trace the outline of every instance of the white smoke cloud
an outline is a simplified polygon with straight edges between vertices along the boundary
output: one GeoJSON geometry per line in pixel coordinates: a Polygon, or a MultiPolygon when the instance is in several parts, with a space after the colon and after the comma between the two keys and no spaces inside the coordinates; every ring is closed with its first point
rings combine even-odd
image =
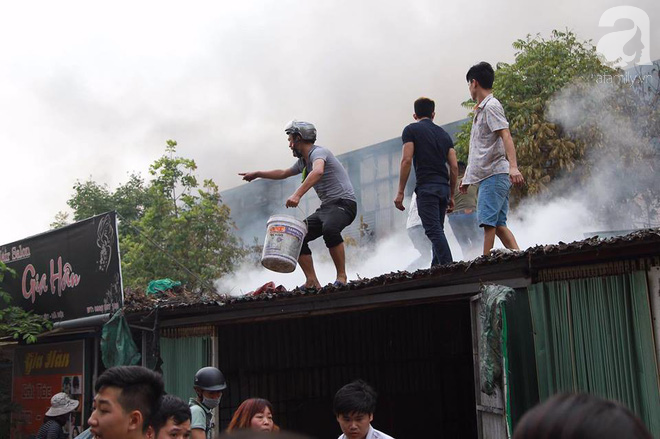
{"type": "MultiPolygon", "coordinates": [[[[319,141],[337,154],[397,136],[411,117],[413,100],[424,94],[435,98],[438,123],[451,122],[465,116],[460,103],[467,98],[464,75],[467,68],[480,60],[511,62],[513,55],[512,42],[526,35],[569,26],[585,39],[599,37],[598,19],[607,6],[584,0],[561,0],[540,15],[523,0],[477,1],[469,14],[459,3],[428,1],[412,2],[340,0],[324,3],[295,0],[247,2],[195,0],[184,3],[169,0],[133,2],[119,0],[109,4],[76,0],[53,2],[38,0],[30,2],[4,2],[0,7],[0,37],[3,41],[0,74],[0,130],[3,134],[3,202],[8,212],[0,228],[0,242],[8,242],[45,231],[57,212],[65,209],[74,181],[90,177],[115,188],[132,171],[143,171],[163,152],[166,139],[178,140],[181,155],[197,160],[201,178],[212,178],[224,189],[241,184],[235,173],[267,164],[279,167],[291,164],[281,126],[293,117],[311,119],[319,128],[319,141]]],[[[654,24],[659,11],[656,0],[633,0],[634,4],[646,11],[654,24]]],[[[651,34],[651,58],[659,58],[659,34],[651,34]]]]}
{"type": "MultiPolygon", "coordinates": [[[[405,270],[421,255],[415,250],[404,227],[395,233],[377,242],[373,246],[359,247],[346,245],[346,267],[349,280],[374,277],[387,273],[405,270]]],[[[235,295],[240,295],[250,292],[271,281],[278,285],[291,289],[304,284],[305,278],[299,266],[294,272],[289,274],[276,273],[268,270],[251,262],[245,262],[234,273],[215,282],[219,292],[235,295]]],[[[334,282],[336,274],[335,268],[323,243],[321,238],[310,245],[313,255],[317,275],[322,285],[334,282]]],[[[446,234],[455,259],[461,259],[463,255],[447,221],[445,227],[446,234]]],[[[426,263],[426,269],[430,264],[430,258],[426,263]]],[[[264,220],[264,231],[266,225],[264,220]]]]}
{"type": "MultiPolygon", "coordinates": [[[[540,245],[581,240],[593,232],[630,229],[642,226],[631,212],[639,203],[639,197],[633,197],[633,202],[616,207],[616,201],[622,197],[660,188],[658,172],[649,173],[645,166],[653,166],[653,161],[636,162],[634,169],[627,169],[624,157],[633,157],[653,151],[653,143],[639,131],[648,121],[649,113],[618,113],[612,106],[612,100],[624,99],[626,90],[611,85],[594,83],[587,87],[570,85],[561,91],[549,102],[547,118],[561,126],[567,135],[577,136],[585,124],[593,126],[603,134],[603,147],[588,149],[587,160],[591,169],[588,179],[576,178],[581,169],[566,174],[551,184],[547,192],[541,195],[524,199],[516,209],[510,211],[508,224],[522,249],[540,245]],[[614,202],[614,210],[603,209],[614,202]]],[[[347,269],[350,279],[375,277],[393,271],[404,270],[419,255],[412,245],[403,227],[391,236],[379,241],[372,250],[347,246],[347,269]]],[[[283,285],[289,289],[304,283],[304,277],[299,267],[294,274],[277,274],[251,264],[245,264],[231,276],[219,281],[219,291],[239,295],[253,290],[270,281],[283,285]]],[[[317,273],[322,284],[334,282],[335,271],[326,249],[320,243],[316,243],[314,254],[317,273]]],[[[445,228],[455,260],[463,259],[461,251],[447,221],[445,228]]],[[[660,219],[656,214],[651,225],[660,226],[660,219]]],[[[494,248],[502,248],[498,239],[494,248]]],[[[266,218],[260,219],[265,229],[266,218]]]]}
{"type": "Polygon", "coordinates": [[[660,131],[654,122],[658,109],[660,90],[656,89],[651,92],[634,88],[633,82],[604,82],[597,78],[590,82],[573,84],[566,87],[553,98],[548,107],[547,118],[560,125],[568,136],[579,139],[587,139],[583,169],[577,169],[572,175],[568,175],[551,188],[551,194],[568,193],[582,196],[583,208],[599,216],[600,222],[609,229],[630,229],[660,225],[657,209],[660,195],[660,143],[660,131]],[[599,133],[597,140],[583,134],[591,129],[599,133]],[[581,173],[586,173],[589,178],[574,178],[581,173]]]}
{"type": "MultiPolygon", "coordinates": [[[[604,230],[604,225],[586,207],[584,195],[576,194],[555,197],[550,200],[543,201],[535,199],[528,199],[515,210],[509,218],[508,225],[514,234],[521,249],[525,249],[542,244],[555,244],[559,242],[570,242],[584,239],[587,233],[604,230]]],[[[502,245],[496,245],[497,249],[502,245]]]]}

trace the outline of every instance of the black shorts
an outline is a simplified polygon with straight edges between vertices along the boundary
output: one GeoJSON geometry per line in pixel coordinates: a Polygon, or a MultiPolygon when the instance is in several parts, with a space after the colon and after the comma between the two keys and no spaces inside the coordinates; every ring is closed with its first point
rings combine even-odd
{"type": "Polygon", "coordinates": [[[308,243],[318,238],[318,237],[323,236],[327,248],[335,247],[343,242],[341,231],[353,222],[356,217],[357,211],[357,204],[355,201],[346,199],[339,199],[325,203],[304,221],[309,229],[302,244],[301,254],[311,254],[308,243]]]}

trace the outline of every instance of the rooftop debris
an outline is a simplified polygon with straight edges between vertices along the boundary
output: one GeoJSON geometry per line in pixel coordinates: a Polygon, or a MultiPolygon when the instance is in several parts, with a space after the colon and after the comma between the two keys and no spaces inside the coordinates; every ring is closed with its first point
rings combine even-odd
{"type": "Polygon", "coordinates": [[[233,296],[204,291],[197,293],[180,288],[176,289],[174,293],[170,292],[159,293],[147,296],[144,291],[126,290],[125,295],[124,308],[126,312],[143,312],[154,308],[169,309],[190,307],[223,306],[237,303],[319,295],[356,290],[371,287],[405,282],[409,280],[431,278],[458,272],[465,272],[483,266],[493,265],[509,261],[555,255],[567,254],[597,249],[622,248],[629,244],[654,243],[660,245],[660,228],[638,230],[624,236],[619,236],[602,239],[596,236],[583,240],[570,243],[560,242],[556,244],[538,245],[523,251],[510,251],[497,249],[487,256],[482,256],[470,261],[462,261],[413,272],[399,271],[381,275],[376,277],[354,280],[343,286],[337,287],[330,284],[318,290],[303,290],[299,289],[289,290],[270,282],[253,291],[241,296],[233,296]]]}

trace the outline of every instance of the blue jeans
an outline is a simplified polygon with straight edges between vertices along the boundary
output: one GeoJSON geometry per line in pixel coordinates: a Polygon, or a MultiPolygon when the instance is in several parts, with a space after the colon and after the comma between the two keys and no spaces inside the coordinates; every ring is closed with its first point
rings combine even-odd
{"type": "Polygon", "coordinates": [[[416,187],[418,213],[422,222],[426,235],[432,243],[432,248],[433,256],[431,266],[447,264],[453,261],[450,249],[444,231],[444,223],[446,211],[450,197],[450,189],[448,185],[438,184],[425,184],[416,187]]]}
{"type": "Polygon", "coordinates": [[[494,227],[506,225],[509,203],[509,192],[512,185],[509,178],[509,173],[505,174],[496,174],[485,179],[480,182],[477,205],[477,212],[479,225],[494,227]]]}

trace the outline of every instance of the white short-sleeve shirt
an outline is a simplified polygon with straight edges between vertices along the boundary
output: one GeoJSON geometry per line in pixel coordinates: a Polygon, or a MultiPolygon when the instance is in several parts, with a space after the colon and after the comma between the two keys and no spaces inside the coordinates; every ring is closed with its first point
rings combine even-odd
{"type": "MultiPolygon", "coordinates": [[[[394,438],[390,436],[375,429],[370,425],[370,427],[365,439],[394,439],[394,438]]],[[[347,439],[345,435],[343,434],[337,439],[347,439]]]]}

